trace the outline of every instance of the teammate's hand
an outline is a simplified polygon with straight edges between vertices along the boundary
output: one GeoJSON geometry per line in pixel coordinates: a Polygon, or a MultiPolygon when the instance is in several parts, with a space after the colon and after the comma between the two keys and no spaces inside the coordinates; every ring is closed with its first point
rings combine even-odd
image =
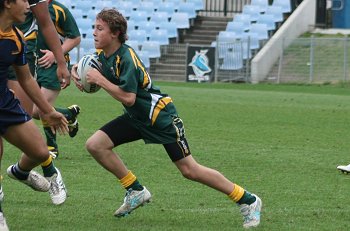
{"type": "Polygon", "coordinates": [[[68,122],[64,115],[54,110],[49,113],[40,113],[40,116],[43,122],[48,124],[50,126],[53,133],[59,132],[59,134],[67,134],[69,131],[68,126],[68,122]]]}

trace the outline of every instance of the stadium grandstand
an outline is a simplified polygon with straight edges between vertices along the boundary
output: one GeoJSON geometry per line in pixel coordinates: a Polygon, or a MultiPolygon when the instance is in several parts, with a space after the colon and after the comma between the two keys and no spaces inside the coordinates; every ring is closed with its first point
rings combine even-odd
{"type": "Polygon", "coordinates": [[[139,53],[146,65],[153,79],[157,80],[178,81],[228,81],[259,82],[264,80],[272,67],[277,61],[279,56],[282,51],[278,48],[284,37],[295,38],[306,32],[316,25],[316,8],[319,4],[317,0],[210,0],[78,0],[74,1],[66,0],[59,0],[71,9],[83,36],[80,46],[74,49],[71,55],[73,62],[77,62],[82,55],[94,52],[93,41],[93,27],[96,14],[105,7],[115,7],[124,15],[128,22],[128,34],[129,38],[126,43],[135,49],[139,53]]]}

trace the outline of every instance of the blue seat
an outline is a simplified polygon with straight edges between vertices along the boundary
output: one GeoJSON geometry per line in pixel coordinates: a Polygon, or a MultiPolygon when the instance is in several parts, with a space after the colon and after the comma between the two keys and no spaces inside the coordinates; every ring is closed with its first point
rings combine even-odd
{"type": "Polygon", "coordinates": [[[164,22],[165,21],[169,22],[170,17],[171,19],[171,14],[167,13],[169,12],[163,11],[156,11],[158,12],[154,12],[151,16],[150,21],[154,21],[156,23],[164,22]]]}
{"type": "Polygon", "coordinates": [[[149,41],[155,41],[159,42],[160,45],[168,45],[169,43],[169,37],[167,31],[168,30],[162,29],[155,29],[149,32],[149,41]]]}
{"type": "Polygon", "coordinates": [[[256,24],[251,24],[250,30],[249,31],[253,33],[256,33],[257,35],[258,40],[265,40],[269,38],[267,26],[265,24],[259,23],[254,23],[256,24]]]}
{"type": "Polygon", "coordinates": [[[162,21],[163,22],[159,22],[158,26],[159,28],[157,29],[163,29],[167,30],[168,36],[170,38],[178,38],[178,33],[176,24],[174,22],[162,21]]]}
{"type": "Polygon", "coordinates": [[[274,6],[278,6],[281,7],[283,13],[288,13],[292,11],[290,10],[292,10],[290,1],[282,0],[274,0],[272,5],[274,6]]]}
{"type": "Polygon", "coordinates": [[[159,2],[158,6],[158,10],[156,11],[161,11],[166,12],[170,15],[172,15],[175,11],[175,4],[172,2],[164,1],[166,2],[159,2]]]}
{"type": "Polygon", "coordinates": [[[73,15],[75,19],[82,18],[83,18],[83,14],[84,14],[83,10],[75,8],[74,9],[70,9],[71,14],[73,15]]]}
{"type": "Polygon", "coordinates": [[[146,41],[147,41],[147,32],[144,30],[130,30],[128,33],[130,41],[131,40],[135,40],[140,44],[146,41]]]}
{"type": "Polygon", "coordinates": [[[269,14],[273,15],[275,23],[276,22],[282,22],[283,20],[283,9],[279,6],[275,6],[273,5],[268,7],[265,13],[268,14],[269,14]]]}
{"type": "Polygon", "coordinates": [[[147,51],[148,52],[149,58],[160,58],[161,56],[160,43],[156,41],[147,41],[142,44],[141,52],[147,51]]]}
{"type": "Polygon", "coordinates": [[[140,45],[137,40],[127,40],[125,43],[131,47],[137,52],[141,51],[140,50],[140,45]]]}
{"type": "Polygon", "coordinates": [[[180,12],[187,13],[189,18],[190,19],[195,18],[197,15],[196,11],[195,4],[191,2],[180,2],[177,9],[177,13],[178,12],[182,13],[180,12]]]}
{"type": "Polygon", "coordinates": [[[171,15],[171,19],[170,21],[175,23],[178,29],[186,29],[190,28],[189,17],[187,13],[183,13],[184,12],[180,13],[174,13],[171,15]]]}
{"type": "Polygon", "coordinates": [[[237,37],[241,37],[245,31],[246,29],[246,28],[243,22],[237,21],[232,21],[228,22],[228,23],[226,27],[226,31],[231,32],[235,32],[235,33],[237,37]]]}
{"type": "MultiPolygon", "coordinates": [[[[105,0],[103,1],[96,1],[95,5],[95,9],[99,10],[99,11],[103,9],[104,8],[108,7],[112,7],[114,6],[114,2],[111,0],[105,0]]],[[[120,9],[119,7],[117,8],[120,9]]],[[[119,1],[118,4],[119,5],[119,1]]]]}
{"type": "Polygon", "coordinates": [[[85,38],[81,39],[80,45],[79,43],[80,48],[82,48],[86,50],[88,50],[92,48],[95,48],[94,43],[94,39],[92,38],[85,38]]]}
{"type": "Polygon", "coordinates": [[[274,16],[271,14],[261,14],[258,19],[257,22],[258,23],[265,24],[268,30],[275,30],[276,28],[276,24],[274,20],[274,16]]]}
{"type": "MultiPolygon", "coordinates": [[[[268,0],[251,0],[251,5],[254,5],[259,7],[260,8],[260,12],[265,12],[267,8],[269,5],[269,4],[268,0]]],[[[287,1],[285,0],[284,0],[282,1],[287,1]]]]}
{"type": "Polygon", "coordinates": [[[78,52],[78,48],[76,47],[74,48],[69,52],[70,60],[70,64],[72,65],[78,63],[79,59],[78,52]]]}
{"type": "Polygon", "coordinates": [[[239,70],[243,68],[243,57],[242,50],[243,52],[242,45],[240,42],[236,42],[232,44],[231,45],[224,53],[223,56],[223,62],[220,66],[220,69],[223,70],[239,70]]]}
{"type": "Polygon", "coordinates": [[[138,55],[141,60],[146,68],[147,69],[151,68],[150,67],[150,62],[149,53],[146,51],[141,51],[137,53],[139,54],[138,55]]]}
{"type": "Polygon", "coordinates": [[[150,31],[154,29],[156,29],[157,25],[155,22],[151,21],[138,21],[140,22],[136,22],[136,25],[138,29],[141,29],[146,31],[150,31]]]}
{"type": "Polygon", "coordinates": [[[235,15],[233,21],[238,22],[242,22],[243,24],[244,30],[249,30],[250,25],[252,20],[250,15],[241,13],[242,14],[239,14],[235,15]]]}
{"type": "Polygon", "coordinates": [[[260,13],[264,13],[264,9],[260,9],[260,7],[255,5],[245,5],[243,8],[242,13],[245,14],[249,15],[251,19],[251,21],[257,21],[257,19],[260,13]]]}
{"type": "Polygon", "coordinates": [[[148,19],[151,13],[147,13],[146,11],[141,10],[137,10],[135,11],[130,11],[129,21],[130,20],[132,20],[136,22],[139,21],[148,21],[148,19]]]}

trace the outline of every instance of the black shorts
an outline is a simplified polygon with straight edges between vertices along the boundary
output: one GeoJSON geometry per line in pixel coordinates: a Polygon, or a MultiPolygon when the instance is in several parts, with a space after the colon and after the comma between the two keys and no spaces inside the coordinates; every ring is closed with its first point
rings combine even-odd
{"type": "Polygon", "coordinates": [[[25,111],[21,106],[18,99],[14,97],[14,93],[7,88],[6,89],[0,96],[0,135],[4,134],[6,132],[7,128],[13,125],[24,123],[32,119],[31,118],[25,111]]]}
{"type": "MultiPolygon", "coordinates": [[[[100,130],[106,133],[112,141],[115,147],[122,144],[142,139],[146,139],[142,133],[139,128],[133,125],[133,121],[127,114],[123,114],[125,115],[120,116],[101,127],[100,130]]],[[[176,142],[163,144],[163,145],[171,160],[174,162],[183,158],[187,156],[191,155],[190,149],[186,139],[183,131],[178,137],[176,142]]],[[[174,123],[175,130],[180,130],[184,131],[181,119],[179,123],[174,123]]]]}

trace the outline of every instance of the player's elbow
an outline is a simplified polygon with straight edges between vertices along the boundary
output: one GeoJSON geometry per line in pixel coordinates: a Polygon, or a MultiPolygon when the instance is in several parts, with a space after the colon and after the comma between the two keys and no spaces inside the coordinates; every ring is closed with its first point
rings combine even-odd
{"type": "Polygon", "coordinates": [[[136,100],[136,94],[134,93],[126,93],[124,96],[123,100],[123,104],[127,107],[130,107],[134,105],[136,100]]]}

